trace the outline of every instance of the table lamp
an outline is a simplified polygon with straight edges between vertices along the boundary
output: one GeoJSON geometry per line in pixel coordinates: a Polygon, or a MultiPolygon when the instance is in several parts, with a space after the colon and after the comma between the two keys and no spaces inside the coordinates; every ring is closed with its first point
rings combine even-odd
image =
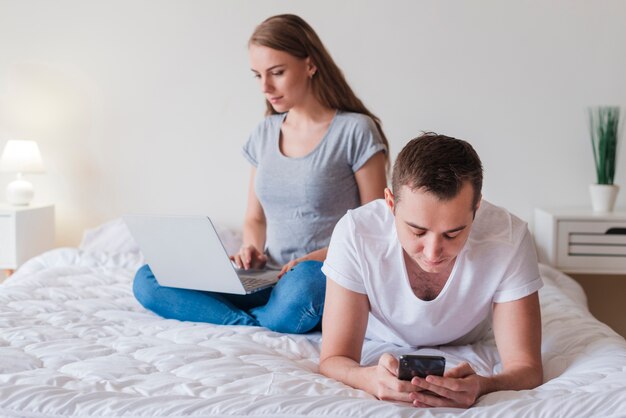
{"type": "Polygon", "coordinates": [[[32,184],[23,178],[23,173],[43,173],[45,170],[39,149],[35,141],[25,140],[8,140],[4,148],[3,153],[0,159],[0,171],[5,172],[13,172],[17,173],[17,178],[8,185],[6,191],[6,196],[9,203],[13,205],[28,205],[31,201],[34,195],[34,189],[32,184]]]}

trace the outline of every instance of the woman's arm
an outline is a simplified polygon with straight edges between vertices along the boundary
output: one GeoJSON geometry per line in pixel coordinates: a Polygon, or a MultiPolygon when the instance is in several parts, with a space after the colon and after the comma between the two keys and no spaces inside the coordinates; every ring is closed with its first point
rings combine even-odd
{"type": "Polygon", "coordinates": [[[323,337],[320,358],[320,373],[340,381],[355,388],[363,390],[381,399],[410,402],[410,392],[419,390],[408,382],[397,379],[398,360],[390,354],[383,354],[377,365],[366,367],[360,365],[361,352],[368,320],[369,308],[369,301],[367,295],[354,292],[344,288],[329,278],[327,284],[322,329],[323,337]]]}
{"type": "MultiPolygon", "coordinates": [[[[383,152],[377,152],[355,173],[355,177],[360,197],[361,205],[365,204],[377,199],[384,197],[384,190],[386,186],[385,163],[385,157],[383,152]]],[[[300,262],[308,260],[324,261],[327,253],[327,247],[314,251],[289,262],[282,267],[278,277],[280,277],[300,262]]]]}
{"type": "Polygon", "coordinates": [[[363,205],[379,198],[384,198],[384,190],[387,186],[385,170],[385,155],[382,151],[375,154],[355,173],[355,177],[359,191],[361,204],[363,205]]]}
{"type": "Polygon", "coordinates": [[[281,270],[278,275],[278,278],[280,278],[286,273],[298,264],[304,261],[311,260],[323,262],[326,258],[328,247],[325,247],[320,249],[313,251],[303,256],[296,259],[290,261],[282,266],[281,270]]]}
{"type": "Polygon", "coordinates": [[[267,259],[264,253],[264,249],[266,237],[266,220],[264,211],[256,195],[254,187],[255,181],[256,169],[252,167],[249,183],[247,208],[245,214],[243,228],[243,243],[239,253],[231,257],[240,268],[259,268],[265,265],[267,259]]]}

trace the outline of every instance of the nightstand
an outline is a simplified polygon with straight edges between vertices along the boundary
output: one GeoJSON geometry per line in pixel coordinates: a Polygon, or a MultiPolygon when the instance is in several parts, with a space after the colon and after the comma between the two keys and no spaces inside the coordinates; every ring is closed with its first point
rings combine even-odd
{"type": "Polygon", "coordinates": [[[534,236],[540,261],[550,265],[566,273],[573,278],[581,285],[587,296],[589,310],[596,318],[610,326],[626,338],[626,306],[623,299],[626,291],[626,211],[619,211],[608,213],[595,213],[590,210],[562,209],[535,209],[534,236]]]}
{"type": "Polygon", "coordinates": [[[567,273],[616,274],[626,274],[626,211],[621,211],[606,213],[595,213],[590,210],[562,209],[536,209],[534,221],[534,236],[538,251],[539,260],[567,273]]]}
{"type": "Polygon", "coordinates": [[[36,206],[11,206],[4,204],[0,204],[0,270],[4,270],[10,274],[24,262],[29,259],[54,247],[54,205],[36,206]]]}

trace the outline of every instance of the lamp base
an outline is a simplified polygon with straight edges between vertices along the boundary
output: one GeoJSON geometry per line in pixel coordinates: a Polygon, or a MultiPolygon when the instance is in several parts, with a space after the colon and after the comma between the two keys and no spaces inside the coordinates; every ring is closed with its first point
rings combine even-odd
{"type": "Polygon", "coordinates": [[[7,187],[6,192],[7,201],[12,205],[21,206],[27,206],[32,200],[34,196],[34,190],[33,185],[29,182],[23,179],[18,178],[10,183],[7,187]]]}

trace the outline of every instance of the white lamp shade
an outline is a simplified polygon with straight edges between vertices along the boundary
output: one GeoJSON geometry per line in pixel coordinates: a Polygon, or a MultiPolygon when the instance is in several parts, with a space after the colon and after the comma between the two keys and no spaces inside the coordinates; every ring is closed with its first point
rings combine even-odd
{"type": "Polygon", "coordinates": [[[0,171],[7,172],[30,173],[43,173],[45,170],[39,149],[35,141],[25,140],[8,140],[5,146],[0,162],[0,171]]]}

